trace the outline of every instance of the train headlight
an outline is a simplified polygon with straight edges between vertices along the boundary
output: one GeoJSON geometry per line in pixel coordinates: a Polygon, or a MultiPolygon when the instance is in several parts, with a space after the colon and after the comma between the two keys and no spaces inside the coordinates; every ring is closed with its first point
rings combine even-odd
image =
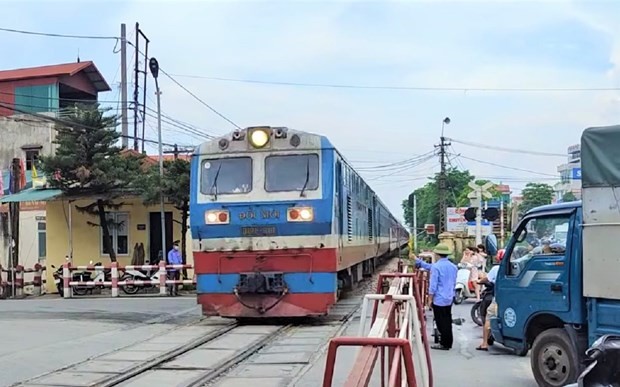
{"type": "Polygon", "coordinates": [[[205,213],[205,223],[208,224],[228,224],[229,222],[229,212],[226,210],[210,210],[205,213]]]}
{"type": "Polygon", "coordinates": [[[294,207],[288,209],[287,216],[287,220],[290,222],[308,222],[314,220],[313,208],[309,207],[294,207]]]}
{"type": "Polygon", "coordinates": [[[251,132],[249,140],[253,147],[258,148],[262,148],[266,146],[268,144],[269,140],[269,134],[266,130],[262,129],[256,129],[251,132]]]}

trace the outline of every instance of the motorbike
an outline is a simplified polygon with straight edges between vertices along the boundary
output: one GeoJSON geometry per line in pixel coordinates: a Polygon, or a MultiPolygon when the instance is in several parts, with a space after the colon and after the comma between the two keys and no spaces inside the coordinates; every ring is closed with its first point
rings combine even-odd
{"type": "Polygon", "coordinates": [[[454,304],[461,304],[465,299],[470,298],[475,298],[475,281],[470,281],[471,269],[471,264],[459,263],[458,266],[457,278],[456,282],[454,300],[454,304]]]}
{"type": "MultiPolygon", "coordinates": [[[[98,282],[109,281],[111,280],[111,274],[109,270],[97,269],[98,275],[92,280],[92,273],[88,271],[74,272],[71,273],[71,281],[85,282],[90,281],[98,282]]],[[[55,286],[60,296],[64,297],[63,271],[63,266],[56,268],[52,263],[51,267],[55,270],[53,274],[55,286]]],[[[92,289],[97,286],[79,285],[71,286],[73,295],[85,295],[90,291],[92,294],[92,289]]],[[[97,263],[99,267],[102,263],[97,263]]]]}
{"type": "Polygon", "coordinates": [[[483,305],[488,307],[488,303],[483,304],[484,299],[489,297],[493,297],[494,285],[490,283],[486,283],[484,288],[481,294],[481,301],[476,302],[472,307],[470,314],[473,321],[479,326],[483,326],[485,321],[483,317],[485,314],[482,309],[483,305]]]}
{"type": "Polygon", "coordinates": [[[586,352],[586,361],[587,367],[580,375],[575,383],[564,386],[567,387],[620,387],[620,336],[607,334],[596,340],[586,352]]]}
{"type": "MultiPolygon", "coordinates": [[[[160,275],[158,270],[153,272],[149,271],[145,273],[141,271],[137,270],[126,270],[124,274],[121,278],[121,281],[157,281],[158,284],[160,275]]],[[[124,293],[132,295],[137,294],[141,288],[146,289],[144,290],[157,287],[160,285],[144,284],[145,285],[126,285],[121,287],[124,293]]]]}

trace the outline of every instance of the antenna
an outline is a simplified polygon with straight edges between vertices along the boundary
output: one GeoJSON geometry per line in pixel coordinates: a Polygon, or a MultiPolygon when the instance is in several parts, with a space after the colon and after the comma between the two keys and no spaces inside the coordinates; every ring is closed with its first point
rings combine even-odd
{"type": "Polygon", "coordinates": [[[80,63],[80,57],[79,48],[78,46],[77,59],[77,63],[80,63]]]}

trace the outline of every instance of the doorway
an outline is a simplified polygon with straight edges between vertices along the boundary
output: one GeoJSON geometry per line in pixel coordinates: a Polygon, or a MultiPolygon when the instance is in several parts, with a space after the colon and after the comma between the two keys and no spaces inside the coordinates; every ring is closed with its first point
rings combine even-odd
{"type": "MultiPolygon", "coordinates": [[[[153,264],[157,264],[159,260],[159,256],[161,248],[161,212],[149,212],[149,252],[150,262],[153,264]]],[[[165,257],[167,253],[172,247],[173,238],[172,234],[173,230],[173,219],[172,212],[165,212],[165,223],[166,239],[164,255],[163,256],[165,257]]]]}

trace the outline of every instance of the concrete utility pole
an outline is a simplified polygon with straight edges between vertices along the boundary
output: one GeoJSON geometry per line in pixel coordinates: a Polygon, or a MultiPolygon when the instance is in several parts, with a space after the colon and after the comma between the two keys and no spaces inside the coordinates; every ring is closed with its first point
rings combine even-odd
{"type": "Polygon", "coordinates": [[[439,233],[445,232],[446,230],[447,202],[446,204],[447,196],[446,157],[446,147],[452,144],[445,141],[444,132],[444,126],[451,122],[449,117],[446,117],[442,122],[442,128],[440,140],[440,144],[435,146],[439,148],[440,163],[441,169],[438,182],[439,200],[439,233]]]}
{"type": "Polygon", "coordinates": [[[412,235],[413,239],[413,246],[414,254],[417,247],[417,235],[418,231],[417,226],[417,198],[415,194],[413,196],[413,231],[412,235]]]}
{"type": "MultiPolygon", "coordinates": [[[[10,202],[9,205],[10,220],[9,218],[10,228],[10,245],[12,248],[12,253],[8,261],[11,270],[8,276],[12,284],[11,289],[10,296],[16,296],[15,278],[15,268],[19,265],[20,221],[20,202],[10,202]]],[[[12,178],[10,188],[11,194],[15,194],[21,191],[21,177],[22,173],[21,166],[21,158],[13,158],[11,166],[11,170],[12,178]]]]}
{"type": "Polygon", "coordinates": [[[122,146],[124,149],[128,148],[128,138],[127,93],[127,51],[126,28],[126,24],[121,24],[121,94],[121,110],[122,118],[121,116],[122,134],[122,146]]]}
{"type": "Polygon", "coordinates": [[[163,148],[162,139],[161,116],[161,94],[158,83],[158,78],[159,66],[157,61],[155,58],[151,58],[149,62],[149,66],[152,74],[155,81],[157,100],[158,131],[159,159],[160,179],[160,183],[161,227],[161,235],[162,259],[165,259],[166,249],[165,242],[166,244],[165,215],[165,210],[163,188],[164,169],[163,164],[163,148]]]}

